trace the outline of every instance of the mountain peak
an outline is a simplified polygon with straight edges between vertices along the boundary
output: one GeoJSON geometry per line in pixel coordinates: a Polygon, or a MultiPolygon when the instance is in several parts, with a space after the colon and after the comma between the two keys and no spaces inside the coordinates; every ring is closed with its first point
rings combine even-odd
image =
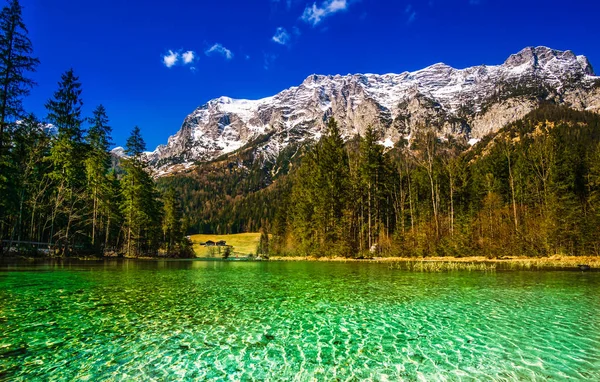
{"type": "Polygon", "coordinates": [[[595,74],[592,66],[586,56],[580,55],[578,57],[577,55],[577,60],[586,74],[590,76],[595,76],[595,74]]]}
{"type": "Polygon", "coordinates": [[[318,84],[324,81],[324,80],[331,79],[334,77],[330,75],[328,75],[311,74],[301,83],[304,85],[313,85],[318,84]]]}
{"type": "Polygon", "coordinates": [[[505,61],[504,66],[511,68],[528,67],[536,69],[554,66],[570,67],[569,71],[578,70],[588,75],[594,75],[591,65],[585,56],[576,56],[571,50],[561,51],[542,46],[537,47],[527,47],[515,54],[513,54],[505,61]]]}
{"type": "Polygon", "coordinates": [[[538,65],[541,58],[547,61],[549,57],[554,57],[558,55],[563,53],[562,51],[554,50],[550,48],[542,46],[535,47],[531,46],[523,49],[517,53],[510,55],[508,59],[504,63],[505,66],[513,67],[520,66],[524,64],[530,64],[534,66],[538,65]]]}
{"type": "Polygon", "coordinates": [[[380,131],[382,141],[393,143],[410,136],[424,126],[436,127],[442,135],[462,137],[466,139],[478,138],[524,116],[544,100],[565,104],[581,109],[600,111],[600,89],[594,85],[598,80],[585,56],[577,56],[571,51],[561,51],[543,47],[528,47],[509,57],[503,65],[481,66],[459,69],[440,63],[412,72],[397,74],[310,75],[298,86],[283,91],[273,96],[257,100],[236,99],[221,97],[212,100],[200,107],[186,118],[180,131],[169,139],[168,143],[149,155],[150,162],[157,167],[213,159],[251,144],[258,160],[274,160],[286,146],[317,140],[329,117],[335,117],[345,137],[363,133],[368,125],[380,131]]]}
{"type": "Polygon", "coordinates": [[[439,62],[432,65],[425,69],[455,69],[449,65],[446,64],[442,62],[439,62]]]}
{"type": "Polygon", "coordinates": [[[118,146],[114,148],[109,152],[113,155],[113,156],[121,158],[126,158],[127,156],[125,150],[122,146],[118,146]]]}
{"type": "Polygon", "coordinates": [[[230,104],[234,102],[235,100],[229,97],[225,96],[221,96],[210,101],[208,102],[212,105],[225,104],[230,104]]]}

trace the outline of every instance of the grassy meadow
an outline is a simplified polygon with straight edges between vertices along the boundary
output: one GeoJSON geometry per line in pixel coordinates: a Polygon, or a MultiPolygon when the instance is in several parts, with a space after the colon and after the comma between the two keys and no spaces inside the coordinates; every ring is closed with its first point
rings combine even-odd
{"type": "MultiPolygon", "coordinates": [[[[219,247],[207,247],[200,245],[200,243],[203,243],[209,240],[216,242],[222,240],[226,241],[226,245],[233,246],[233,251],[234,255],[242,255],[255,254],[260,238],[260,233],[243,233],[239,234],[224,235],[204,234],[190,235],[190,237],[193,243],[193,247],[197,257],[222,257],[218,253],[219,247]],[[216,252],[211,254],[211,248],[216,252]]],[[[221,246],[221,253],[225,249],[221,246]]]]}

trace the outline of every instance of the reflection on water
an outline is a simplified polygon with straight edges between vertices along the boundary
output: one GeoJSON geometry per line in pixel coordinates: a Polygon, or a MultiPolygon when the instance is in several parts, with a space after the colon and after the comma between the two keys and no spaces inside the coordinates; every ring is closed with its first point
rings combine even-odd
{"type": "Polygon", "coordinates": [[[385,265],[354,263],[307,263],[107,260],[0,264],[0,380],[60,379],[167,380],[294,380],[418,380],[600,380],[600,274],[575,272],[413,273],[388,269],[385,265]]]}

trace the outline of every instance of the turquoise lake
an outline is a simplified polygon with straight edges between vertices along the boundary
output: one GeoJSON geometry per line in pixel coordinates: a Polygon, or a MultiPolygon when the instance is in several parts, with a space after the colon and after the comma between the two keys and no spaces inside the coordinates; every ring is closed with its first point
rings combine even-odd
{"type": "Polygon", "coordinates": [[[130,380],[349,381],[371,380],[376,381],[600,381],[600,272],[554,271],[520,271],[420,273],[391,269],[385,264],[355,263],[185,261],[141,261],[125,260],[22,263],[0,263],[0,380],[91,380],[130,380]]]}

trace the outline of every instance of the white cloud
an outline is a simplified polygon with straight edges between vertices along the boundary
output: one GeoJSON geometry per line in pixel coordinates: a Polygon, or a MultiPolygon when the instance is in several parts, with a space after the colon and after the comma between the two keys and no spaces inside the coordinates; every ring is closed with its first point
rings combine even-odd
{"type": "Polygon", "coordinates": [[[286,29],[282,27],[278,27],[275,33],[275,34],[272,38],[273,41],[277,43],[282,45],[286,45],[290,40],[290,36],[286,29]]]}
{"type": "Polygon", "coordinates": [[[195,61],[197,56],[195,52],[190,50],[183,52],[180,49],[179,51],[169,50],[167,54],[163,55],[163,63],[166,67],[170,68],[176,65],[180,65],[182,66],[191,64],[195,61]]]}
{"type": "Polygon", "coordinates": [[[347,4],[346,0],[333,0],[328,4],[327,9],[332,13],[336,12],[340,10],[345,10],[347,6],[347,4]]]}
{"type": "Polygon", "coordinates": [[[225,48],[222,44],[219,43],[215,43],[214,45],[205,51],[205,53],[208,57],[214,53],[223,55],[227,60],[228,60],[232,59],[234,55],[229,49],[225,48]]]}
{"type": "Polygon", "coordinates": [[[340,11],[346,10],[348,6],[347,0],[327,0],[323,2],[318,7],[316,2],[310,7],[305,8],[304,12],[301,18],[304,21],[315,26],[328,16],[340,11]]]}
{"type": "Polygon", "coordinates": [[[163,63],[166,67],[170,68],[176,64],[179,58],[179,54],[176,52],[171,51],[170,49],[168,54],[163,56],[163,63]]]}
{"type": "Polygon", "coordinates": [[[184,52],[181,56],[184,64],[189,64],[193,62],[195,58],[195,52],[191,51],[186,51],[188,52],[184,52]]]}

